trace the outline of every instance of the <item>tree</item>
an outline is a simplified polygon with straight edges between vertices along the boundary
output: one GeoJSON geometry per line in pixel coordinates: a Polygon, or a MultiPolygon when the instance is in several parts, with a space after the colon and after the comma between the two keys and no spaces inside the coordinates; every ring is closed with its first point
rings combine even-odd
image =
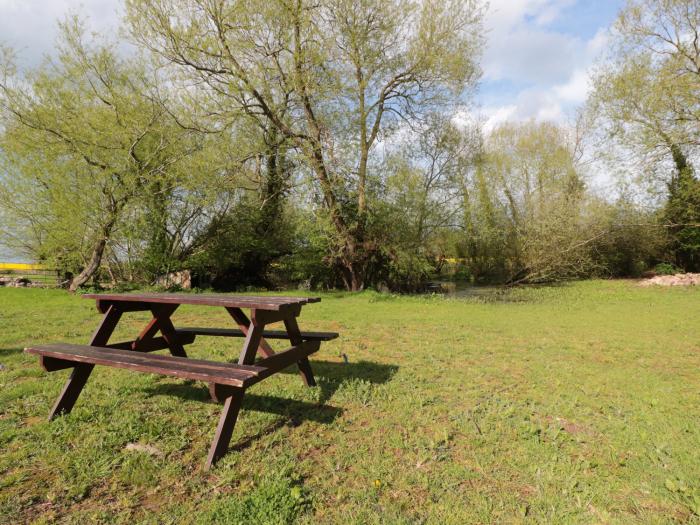
{"type": "Polygon", "coordinates": [[[585,219],[585,188],[577,163],[576,145],[565,129],[554,124],[529,122],[520,124],[504,124],[493,130],[486,139],[478,168],[472,175],[473,179],[465,183],[464,197],[467,252],[472,262],[474,275],[502,279],[510,283],[548,281],[587,275],[591,269],[589,245],[598,233],[590,231],[585,219]]]}
{"type": "Polygon", "coordinates": [[[384,209],[385,218],[380,227],[390,236],[384,244],[389,274],[381,277],[393,287],[408,290],[419,289],[430,275],[438,271],[452,247],[448,233],[455,230],[460,218],[462,183],[474,166],[476,158],[480,151],[480,131],[477,126],[456,126],[449,115],[433,113],[410,133],[406,133],[400,142],[393,146],[387,146],[386,181],[382,200],[386,202],[384,209]]]}
{"type": "Polygon", "coordinates": [[[134,38],[172,63],[184,67],[198,84],[206,84],[217,99],[225,97],[229,105],[220,109],[222,113],[243,114],[275,129],[277,133],[301,153],[334,229],[334,257],[348,290],[362,289],[379,245],[368,232],[376,202],[372,190],[372,158],[381,135],[388,136],[399,124],[415,121],[427,110],[466,94],[478,78],[476,59],[481,44],[480,29],[481,12],[474,0],[425,1],[399,0],[354,0],[225,2],[220,0],[127,0],[127,10],[134,38]]]}
{"type": "Polygon", "coordinates": [[[665,215],[678,265],[690,270],[699,268],[700,230],[696,224],[700,213],[700,183],[693,170],[692,161],[700,144],[697,133],[700,116],[700,4],[692,0],[631,0],[621,12],[616,23],[611,55],[596,75],[590,106],[607,136],[616,139],[622,148],[635,152],[642,170],[653,176],[653,180],[666,185],[668,196],[665,215]]]}
{"type": "Polygon", "coordinates": [[[114,236],[136,212],[135,202],[144,195],[157,196],[159,190],[172,187],[184,163],[203,148],[198,136],[177,126],[165,110],[153,87],[156,80],[139,57],[120,58],[109,43],[85,42],[83,26],[76,17],[61,23],[58,61],[47,60],[39,70],[20,76],[10,60],[5,60],[0,86],[0,115],[3,131],[0,141],[2,152],[1,204],[13,223],[4,233],[12,235],[15,243],[35,257],[77,274],[68,283],[72,292],[88,281],[98,270],[114,236]]]}

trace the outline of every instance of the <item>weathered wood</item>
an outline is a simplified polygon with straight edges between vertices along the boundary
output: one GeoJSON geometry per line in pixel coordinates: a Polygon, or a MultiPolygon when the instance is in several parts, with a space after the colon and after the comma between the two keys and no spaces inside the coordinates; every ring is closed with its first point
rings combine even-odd
{"type": "MultiPolygon", "coordinates": [[[[303,356],[297,362],[300,373],[306,386],[316,386],[315,378],[307,356],[303,356]]],[[[295,317],[290,317],[284,320],[286,330],[287,330],[291,343],[296,346],[304,342],[295,317]]]]}
{"type": "Polygon", "coordinates": [[[269,310],[258,308],[251,308],[251,319],[253,324],[256,324],[261,326],[282,321],[291,317],[295,317],[299,315],[301,310],[301,304],[294,305],[291,305],[283,310],[269,310]]]}
{"type": "MultiPolygon", "coordinates": [[[[169,344],[164,337],[156,337],[146,340],[138,340],[113,343],[105,346],[109,348],[128,350],[132,350],[140,352],[151,352],[170,348],[169,344]]],[[[195,334],[191,333],[177,333],[177,344],[184,345],[192,344],[195,340],[195,334]]]]}
{"type": "MultiPolygon", "coordinates": [[[[239,332],[241,333],[243,337],[247,337],[251,321],[240,308],[225,308],[240,328],[239,332]]],[[[264,338],[264,333],[260,340],[258,349],[264,356],[270,356],[274,354],[274,351],[264,338]]]]}
{"type": "Polygon", "coordinates": [[[242,403],[244,393],[243,390],[234,391],[225,399],[224,406],[219,421],[214,438],[211,445],[204,469],[209,470],[228,450],[229,444],[242,403]]]}
{"type": "Polygon", "coordinates": [[[224,402],[227,397],[231,396],[236,388],[228,385],[224,385],[215,383],[209,383],[209,391],[211,399],[216,402],[224,402]]]}
{"type": "Polygon", "coordinates": [[[262,359],[255,363],[255,366],[264,369],[256,379],[260,380],[272,374],[299,362],[300,360],[309,358],[308,356],[318,351],[320,347],[320,341],[306,341],[292,347],[284,351],[276,353],[272,356],[262,359]]]}
{"type": "Polygon", "coordinates": [[[253,363],[262,338],[262,332],[265,325],[258,325],[253,321],[246,336],[243,347],[239,356],[238,363],[245,365],[249,365],[253,363]]]}
{"type": "Polygon", "coordinates": [[[287,309],[294,306],[299,306],[320,301],[319,297],[291,297],[269,296],[243,296],[216,294],[182,294],[160,293],[108,294],[86,294],[82,297],[97,300],[105,304],[112,303],[137,303],[141,302],[151,304],[155,303],[164,304],[185,304],[215,306],[225,307],[256,308],[275,311],[287,309]]]}
{"type": "Polygon", "coordinates": [[[180,305],[171,305],[156,305],[152,306],[151,310],[158,327],[163,337],[166,341],[172,355],[180,357],[187,357],[184,347],[178,342],[178,338],[173,324],[170,317],[180,305]]]}
{"type": "Polygon", "coordinates": [[[139,353],[134,351],[84,345],[60,344],[54,344],[27,348],[25,352],[56,359],[91,365],[102,365],[170,376],[186,379],[199,380],[209,383],[216,383],[239,387],[245,387],[255,382],[258,376],[262,374],[266,377],[270,373],[265,369],[258,366],[241,366],[236,364],[224,363],[170,356],[139,353]]]}
{"type": "MultiPolygon", "coordinates": [[[[153,314],[151,305],[148,309],[152,313],[153,317],[141,331],[136,338],[135,342],[140,343],[140,342],[154,338],[160,329],[159,322],[159,318],[153,314]]],[[[175,307],[170,306],[171,311],[168,313],[172,314],[179,305],[175,305],[175,307]]]]}
{"type": "MultiPolygon", "coordinates": [[[[71,411],[90,375],[94,366],[91,364],[81,364],[74,367],[73,371],[64,386],[49,414],[49,421],[60,415],[71,411]]],[[[93,334],[90,343],[91,345],[100,346],[108,344],[109,339],[114,331],[121,317],[121,312],[113,305],[108,307],[99,326],[93,334]]]]}
{"type": "Polygon", "coordinates": [[[39,356],[41,366],[45,371],[50,372],[62,370],[71,368],[75,368],[77,364],[75,361],[69,361],[46,356],[41,355],[43,356],[39,356]]]}
{"type": "Polygon", "coordinates": [[[307,356],[319,350],[320,342],[338,337],[338,333],[324,332],[300,332],[296,319],[304,304],[321,301],[319,298],[176,294],[88,294],[83,297],[96,299],[97,306],[104,316],[89,345],[56,344],[26,348],[26,352],[39,355],[42,367],[48,371],[74,368],[51,412],[50,418],[71,410],[96,364],[207,382],[212,399],[225,402],[206,463],[207,469],[216,463],[227,451],[246,388],[283,369],[297,363],[306,385],[316,385],[307,356]],[[183,346],[194,342],[197,335],[205,335],[246,338],[237,364],[216,362],[187,358],[183,346]],[[196,328],[175,328],[170,318],[180,304],[190,304],[225,307],[240,329],[196,328]],[[152,312],[153,318],[135,340],[109,344],[109,339],[124,312],[148,311],[152,312]],[[293,347],[275,354],[265,338],[290,340],[293,347]],[[286,330],[264,330],[265,325],[284,321],[286,330]],[[171,350],[172,356],[147,353],[167,348],[171,350]],[[250,320],[240,308],[250,308],[250,320]],[[255,363],[257,351],[266,357],[255,363]]]}
{"type": "MultiPolygon", "coordinates": [[[[184,335],[230,337],[237,337],[239,338],[246,337],[247,332],[240,329],[208,328],[209,327],[177,327],[176,333],[184,335]]],[[[302,340],[308,340],[329,341],[338,338],[339,334],[335,332],[325,332],[301,331],[302,340]]],[[[271,340],[282,339],[290,340],[287,330],[264,330],[262,334],[263,338],[271,340]]]]}
{"type": "Polygon", "coordinates": [[[118,309],[122,312],[130,312],[149,311],[151,307],[150,304],[142,302],[121,302],[101,300],[99,298],[96,302],[97,310],[101,313],[106,313],[110,306],[118,305],[118,309]]]}

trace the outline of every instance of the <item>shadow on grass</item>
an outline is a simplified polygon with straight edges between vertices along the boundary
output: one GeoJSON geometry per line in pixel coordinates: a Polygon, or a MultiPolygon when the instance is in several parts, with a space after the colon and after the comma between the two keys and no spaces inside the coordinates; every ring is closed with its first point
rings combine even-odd
{"type": "Polygon", "coordinates": [[[18,354],[23,352],[23,348],[19,347],[15,348],[0,348],[0,358],[13,355],[18,354]]]}
{"type": "MultiPolygon", "coordinates": [[[[319,403],[304,402],[285,397],[262,395],[247,392],[243,399],[242,409],[276,414],[283,417],[255,435],[246,438],[231,448],[240,451],[248,446],[254,441],[286,425],[297,426],[303,421],[307,420],[329,425],[344,412],[342,408],[327,406],[323,404],[328,400],[344,381],[354,378],[361,379],[375,384],[388,382],[398,369],[398,366],[363,361],[355,363],[341,363],[322,361],[312,361],[312,365],[321,393],[319,403]]],[[[199,382],[190,381],[179,384],[159,384],[144,390],[149,395],[168,395],[196,401],[206,401],[210,400],[208,390],[199,382]]],[[[296,367],[292,366],[282,372],[296,374],[296,367]]]]}
{"type": "MultiPolygon", "coordinates": [[[[244,437],[235,443],[231,444],[230,450],[242,451],[261,438],[272,433],[285,426],[295,427],[300,425],[303,421],[313,421],[323,424],[330,424],[343,413],[343,409],[320,404],[298,401],[293,399],[274,396],[246,393],[243,399],[242,410],[250,410],[275,414],[281,417],[253,435],[244,437]]],[[[184,384],[162,384],[150,388],[145,391],[151,395],[171,395],[186,399],[201,401],[206,401],[210,400],[207,388],[201,388],[201,383],[192,382],[184,384]]]]}
{"type": "MultiPolygon", "coordinates": [[[[324,406],[319,404],[299,401],[285,397],[262,395],[246,392],[243,401],[242,410],[252,410],[276,414],[287,417],[292,422],[306,419],[324,423],[330,423],[341,413],[342,409],[324,406]]],[[[206,402],[210,400],[208,389],[199,382],[188,382],[179,384],[161,384],[145,389],[144,392],[149,395],[161,395],[176,396],[183,399],[206,402]]]]}
{"type": "MultiPolygon", "coordinates": [[[[387,383],[397,371],[399,367],[395,365],[378,363],[366,361],[359,361],[354,363],[318,361],[311,358],[310,363],[321,392],[320,404],[331,398],[343,382],[355,378],[375,384],[387,383]]],[[[296,366],[290,366],[281,373],[294,374],[298,373],[296,366]]]]}

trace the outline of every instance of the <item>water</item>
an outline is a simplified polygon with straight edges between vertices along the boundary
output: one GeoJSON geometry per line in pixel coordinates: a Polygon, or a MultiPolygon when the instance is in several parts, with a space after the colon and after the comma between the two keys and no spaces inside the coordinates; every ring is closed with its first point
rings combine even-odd
{"type": "Polygon", "coordinates": [[[443,293],[446,297],[461,298],[463,297],[468,298],[491,297],[503,292],[504,288],[500,286],[486,285],[475,285],[471,283],[462,281],[435,281],[430,283],[429,291],[435,293],[443,293]]]}

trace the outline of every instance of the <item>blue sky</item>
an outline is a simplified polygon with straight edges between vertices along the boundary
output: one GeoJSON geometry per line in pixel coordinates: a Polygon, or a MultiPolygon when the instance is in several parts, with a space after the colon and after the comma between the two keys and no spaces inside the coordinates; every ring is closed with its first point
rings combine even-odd
{"type": "MultiPolygon", "coordinates": [[[[484,77],[477,99],[478,111],[489,127],[505,120],[548,119],[564,123],[586,98],[589,68],[606,46],[606,32],[624,0],[491,0],[485,23],[488,32],[487,44],[482,63],[484,77]]],[[[91,26],[96,32],[112,32],[118,29],[122,0],[0,0],[0,42],[18,49],[25,64],[37,64],[43,55],[52,51],[56,30],[56,21],[71,11],[81,13],[89,18],[91,26]]]]}
{"type": "Polygon", "coordinates": [[[484,75],[478,98],[479,110],[489,127],[505,120],[525,120],[531,118],[566,122],[576,109],[586,98],[590,68],[607,46],[609,28],[623,4],[622,0],[491,0],[485,23],[488,32],[487,45],[482,63],[484,75]]]}

